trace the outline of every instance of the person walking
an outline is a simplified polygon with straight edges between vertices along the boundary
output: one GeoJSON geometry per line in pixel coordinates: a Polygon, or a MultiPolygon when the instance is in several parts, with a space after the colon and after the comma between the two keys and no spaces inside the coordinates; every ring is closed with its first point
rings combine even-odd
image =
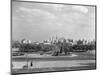
{"type": "Polygon", "coordinates": [[[30,65],[31,70],[33,66],[33,62],[31,60],[30,65]]]}

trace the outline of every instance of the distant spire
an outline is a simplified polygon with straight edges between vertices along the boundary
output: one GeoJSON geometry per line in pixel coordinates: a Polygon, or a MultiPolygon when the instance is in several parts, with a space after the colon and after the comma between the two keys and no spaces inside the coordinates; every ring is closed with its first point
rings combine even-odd
{"type": "Polygon", "coordinates": [[[53,35],[51,38],[52,44],[53,42],[53,35]]]}
{"type": "Polygon", "coordinates": [[[58,38],[56,34],[56,36],[56,41],[58,38]]]}

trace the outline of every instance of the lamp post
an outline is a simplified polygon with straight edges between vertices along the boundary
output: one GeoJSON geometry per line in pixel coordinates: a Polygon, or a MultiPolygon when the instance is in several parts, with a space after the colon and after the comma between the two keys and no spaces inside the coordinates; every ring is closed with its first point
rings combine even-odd
{"type": "Polygon", "coordinates": [[[26,52],[26,63],[27,69],[29,69],[28,64],[28,54],[26,52]]]}
{"type": "Polygon", "coordinates": [[[26,53],[26,59],[27,65],[27,69],[29,69],[28,62],[28,50],[27,52],[28,48],[28,42],[26,45],[26,50],[27,48],[26,53]]]}
{"type": "Polygon", "coordinates": [[[29,44],[32,42],[29,40],[24,39],[20,42],[22,42],[23,45],[24,43],[24,48],[26,61],[26,65],[27,69],[29,69],[28,62],[28,56],[29,44]]]}

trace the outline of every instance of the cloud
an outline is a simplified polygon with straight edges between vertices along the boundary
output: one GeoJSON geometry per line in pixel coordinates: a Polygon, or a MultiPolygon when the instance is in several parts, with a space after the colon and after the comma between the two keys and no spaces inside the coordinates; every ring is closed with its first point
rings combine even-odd
{"type": "Polygon", "coordinates": [[[44,4],[44,6],[46,6],[50,7],[55,10],[60,11],[61,11],[64,6],[65,5],[57,4],[44,4]]]}
{"type": "Polygon", "coordinates": [[[92,31],[95,30],[93,26],[95,25],[94,22],[94,15],[93,17],[91,16],[92,14],[91,13],[89,7],[87,10],[87,7],[81,6],[74,6],[55,4],[43,4],[35,6],[35,4],[29,5],[31,4],[27,5],[23,4],[22,5],[17,7],[17,8],[14,7],[15,10],[12,12],[14,13],[13,16],[14,17],[13,20],[13,36],[17,39],[27,38],[33,40],[33,41],[36,40],[40,40],[47,39],[53,35],[64,36],[64,37],[68,37],[76,39],[82,38],[86,38],[88,39],[93,37],[94,35],[92,34],[96,31],[92,31]],[[87,13],[91,15],[88,16],[87,13]],[[18,11],[14,11],[16,10],[18,10],[18,11]],[[82,14],[83,13],[85,14],[82,14]]]}
{"type": "Polygon", "coordinates": [[[44,4],[44,5],[53,7],[57,8],[61,8],[65,6],[61,4],[44,4]]]}
{"type": "Polygon", "coordinates": [[[88,13],[88,9],[84,6],[72,6],[72,9],[79,11],[83,13],[88,13]]]}
{"type": "Polygon", "coordinates": [[[52,19],[56,18],[55,17],[55,15],[45,10],[38,9],[34,9],[22,7],[20,7],[20,10],[28,13],[31,15],[44,15],[42,16],[52,19]]]}

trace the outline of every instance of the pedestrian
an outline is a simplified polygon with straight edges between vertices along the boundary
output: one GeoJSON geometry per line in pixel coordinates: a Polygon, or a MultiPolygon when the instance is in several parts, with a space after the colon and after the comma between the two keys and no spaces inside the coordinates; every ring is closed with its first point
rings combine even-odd
{"type": "Polygon", "coordinates": [[[32,60],[30,65],[32,68],[33,65],[32,60]]]}

